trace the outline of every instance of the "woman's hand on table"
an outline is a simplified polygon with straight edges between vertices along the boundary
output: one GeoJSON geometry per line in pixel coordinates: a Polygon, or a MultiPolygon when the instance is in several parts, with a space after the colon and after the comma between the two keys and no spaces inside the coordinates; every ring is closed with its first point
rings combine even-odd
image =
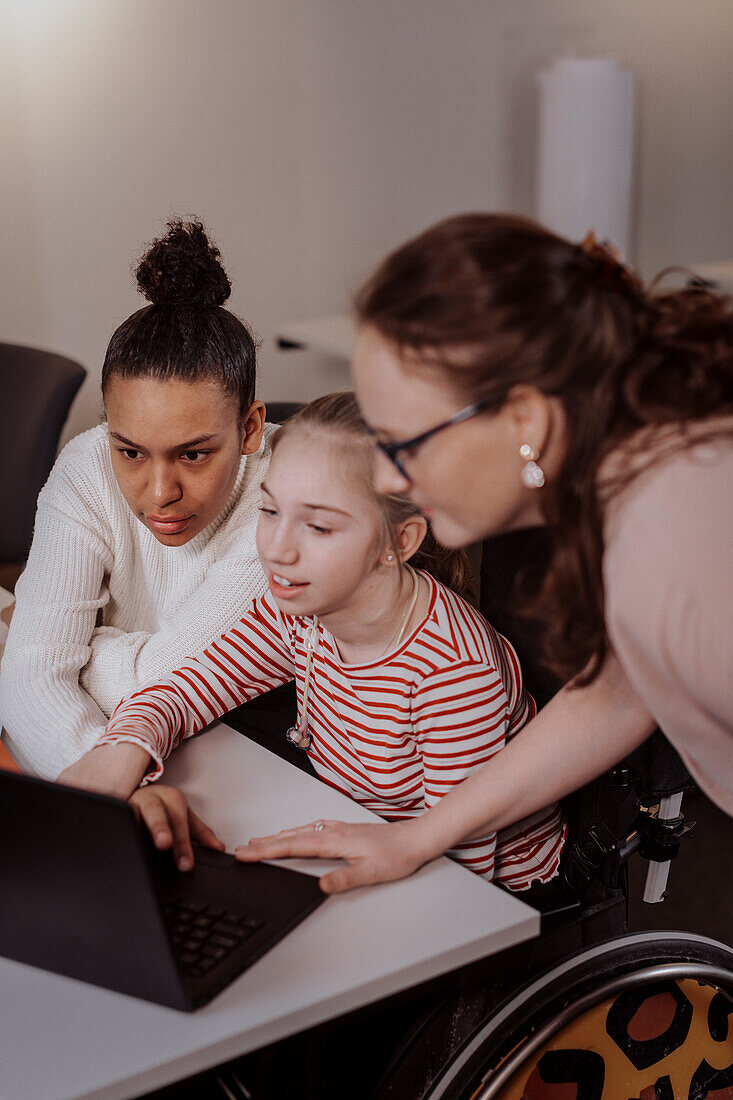
{"type": "Polygon", "coordinates": [[[188,871],[193,867],[194,861],[191,839],[205,846],[222,851],[226,847],[210,827],[203,822],[188,805],[185,796],[178,789],[155,783],[134,792],[129,801],[139,820],[143,822],[151,834],[155,846],[162,851],[171,849],[179,870],[188,871]]]}
{"type": "Polygon", "coordinates": [[[136,790],[149,767],[151,758],[145,750],[132,743],[123,742],[116,744],[105,744],[94,747],[77,761],[62,771],[56,779],[59,783],[126,799],[136,790]]]}
{"type": "Polygon", "coordinates": [[[345,860],[345,865],[320,877],[320,887],[327,894],[339,893],[361,886],[399,879],[411,874],[430,859],[443,853],[432,849],[419,818],[394,823],[352,824],[336,821],[318,821],[301,827],[284,830],[273,836],[251,839],[248,844],[235,847],[235,857],[244,862],[295,857],[307,857],[345,860]]]}

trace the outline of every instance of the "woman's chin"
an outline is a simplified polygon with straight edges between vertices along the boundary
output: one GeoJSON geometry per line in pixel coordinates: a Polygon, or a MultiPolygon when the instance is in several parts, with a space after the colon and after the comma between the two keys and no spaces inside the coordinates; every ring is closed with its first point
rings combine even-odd
{"type": "Polygon", "coordinates": [[[469,526],[457,519],[442,512],[434,511],[429,518],[431,530],[437,542],[444,547],[450,549],[456,549],[463,548],[481,540],[485,536],[473,526],[469,526]]]}

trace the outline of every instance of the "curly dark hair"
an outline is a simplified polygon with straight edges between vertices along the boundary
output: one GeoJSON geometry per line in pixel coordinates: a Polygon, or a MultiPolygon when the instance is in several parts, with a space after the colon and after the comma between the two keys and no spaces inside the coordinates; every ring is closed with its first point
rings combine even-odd
{"type": "Polygon", "coordinates": [[[150,377],[161,380],[214,381],[237,402],[239,418],[243,419],[254,398],[256,367],[256,343],[247,325],[223,306],[231,292],[231,284],[221,261],[219,249],[211,243],[201,221],[175,219],[168,222],[165,234],[151,243],[137,265],[135,275],[139,290],[151,304],[135,312],[116,329],[109,342],[102,370],[102,391],[104,395],[110,377],[150,377]]]}
{"type": "Polygon", "coordinates": [[[577,676],[577,684],[590,683],[601,668],[608,648],[602,575],[604,504],[629,478],[599,490],[599,471],[606,457],[646,429],[653,433],[666,424],[682,429],[672,433],[675,447],[694,441],[688,427],[709,421],[711,432],[730,434],[729,425],[716,430],[713,418],[733,413],[733,312],[730,299],[699,284],[663,293],[655,282],[648,290],[606,249],[590,239],[578,246],[527,219],[506,215],[476,214],[453,217],[438,224],[389,255],[356,298],[357,321],[373,326],[418,368],[421,362],[441,370],[469,401],[486,400],[494,410],[502,406],[512,386],[526,383],[560,399],[567,419],[566,450],[559,476],[541,490],[541,506],[553,535],[554,553],[539,596],[533,602],[532,613],[547,625],[545,644],[548,665],[564,677],[577,676]]]}

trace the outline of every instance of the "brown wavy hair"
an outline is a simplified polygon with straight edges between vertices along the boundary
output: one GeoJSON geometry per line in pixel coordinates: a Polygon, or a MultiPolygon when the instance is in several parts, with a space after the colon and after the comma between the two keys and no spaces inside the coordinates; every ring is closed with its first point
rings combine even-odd
{"type": "MultiPolygon", "coordinates": [[[[566,451],[558,477],[541,489],[541,508],[553,534],[553,554],[544,582],[530,612],[546,625],[545,647],[548,666],[564,677],[576,676],[578,685],[592,682],[608,652],[602,574],[604,504],[633,474],[604,486],[603,501],[599,492],[599,469],[608,455],[643,439],[647,455],[656,452],[649,439],[665,426],[674,446],[684,446],[700,438],[697,426],[720,415],[733,414],[733,312],[730,299],[714,292],[699,281],[680,290],[662,291],[657,279],[647,290],[607,247],[597,245],[592,237],[577,245],[526,219],[508,215],[476,214],[451,217],[391,253],[361,290],[355,302],[358,323],[371,325],[409,359],[410,369],[439,369],[468,401],[488,400],[494,410],[501,407],[513,385],[527,384],[561,400],[567,420],[566,451]]],[[[716,431],[731,436],[729,424],[716,431]]]]}
{"type": "MultiPolygon", "coordinates": [[[[385,542],[392,545],[396,560],[401,561],[395,542],[395,527],[411,516],[420,514],[419,509],[407,498],[401,495],[384,495],[376,493],[373,483],[374,447],[352,391],[338,391],[318,398],[306,405],[285,422],[273,438],[273,453],[284,438],[296,431],[304,429],[326,432],[344,441],[350,459],[355,460],[358,475],[382,511],[385,542]]],[[[431,574],[435,579],[465,598],[473,596],[471,566],[467,554],[461,550],[450,550],[438,545],[428,528],[425,539],[410,560],[410,564],[431,574]]]]}

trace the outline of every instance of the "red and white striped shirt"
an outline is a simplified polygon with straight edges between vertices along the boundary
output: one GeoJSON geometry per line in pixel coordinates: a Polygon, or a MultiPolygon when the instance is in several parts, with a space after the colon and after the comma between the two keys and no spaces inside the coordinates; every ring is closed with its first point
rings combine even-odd
{"type": "MultiPolygon", "coordinates": [[[[423,572],[431,591],[428,614],[399,648],[377,660],[361,664],[343,664],[331,633],[320,624],[312,657],[308,704],[309,756],[321,779],[390,821],[417,816],[497,752],[535,713],[534,701],[524,689],[517,657],[511,645],[462,599],[423,572]]],[[[145,748],[157,763],[152,779],[162,774],[162,762],[178,743],[233,708],[278,685],[295,679],[301,715],[307,653],[303,636],[313,621],[282,614],[270,593],[254,600],[241,620],[207,648],[165,679],[131,696],[116,708],[100,743],[133,742],[145,748]]],[[[496,878],[515,891],[528,888],[534,881],[547,881],[557,872],[566,826],[556,804],[511,828],[498,837],[493,833],[463,842],[451,854],[466,866],[489,879],[496,878]]]]}

